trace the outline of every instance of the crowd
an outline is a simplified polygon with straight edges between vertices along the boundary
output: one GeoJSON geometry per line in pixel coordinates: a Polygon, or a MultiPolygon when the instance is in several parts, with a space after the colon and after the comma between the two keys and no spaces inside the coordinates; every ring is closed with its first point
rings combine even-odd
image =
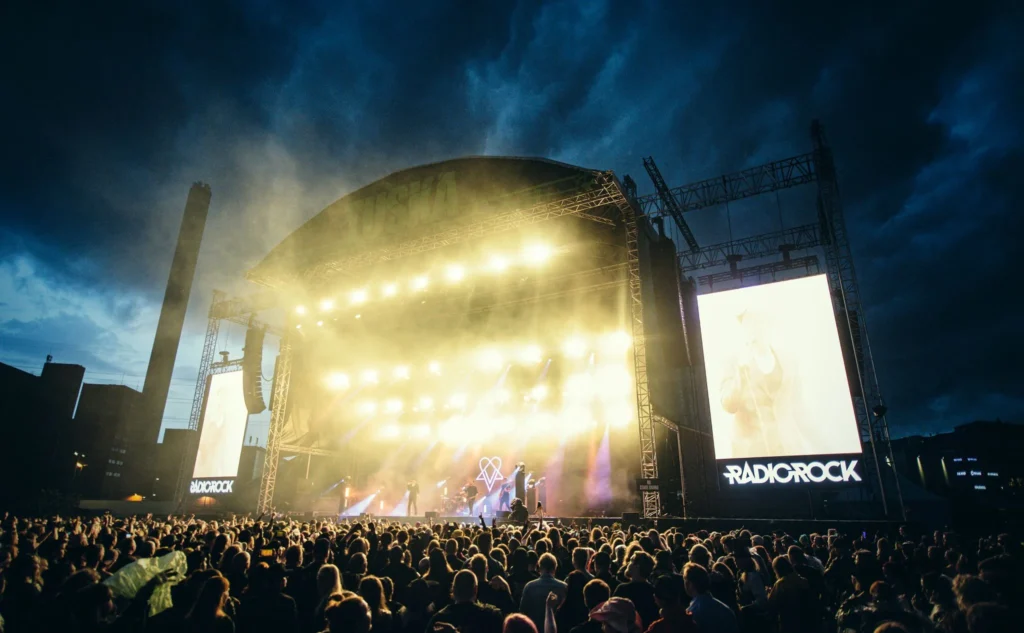
{"type": "Polygon", "coordinates": [[[124,631],[359,633],[734,633],[921,633],[1005,633],[1024,630],[1021,601],[1024,566],[1021,543],[1006,534],[969,540],[950,532],[874,534],[753,534],[747,530],[724,532],[589,525],[452,523],[413,524],[382,521],[293,521],[244,517],[219,522],[182,517],[32,519],[5,515],[0,523],[0,629],[6,633],[124,631]],[[128,597],[112,590],[137,561],[179,558],[184,574],[163,567],[128,597]],[[171,602],[157,613],[150,601],[162,585],[169,586],[171,602]]]}

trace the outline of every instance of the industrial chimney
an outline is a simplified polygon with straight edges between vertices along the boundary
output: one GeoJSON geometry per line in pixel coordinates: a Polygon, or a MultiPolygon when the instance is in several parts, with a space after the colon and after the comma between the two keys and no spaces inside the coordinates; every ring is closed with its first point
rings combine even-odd
{"type": "Polygon", "coordinates": [[[185,317],[211,197],[211,189],[206,183],[194,183],[189,192],[170,272],[143,388],[142,409],[136,436],[145,444],[153,445],[157,442],[185,317]]]}

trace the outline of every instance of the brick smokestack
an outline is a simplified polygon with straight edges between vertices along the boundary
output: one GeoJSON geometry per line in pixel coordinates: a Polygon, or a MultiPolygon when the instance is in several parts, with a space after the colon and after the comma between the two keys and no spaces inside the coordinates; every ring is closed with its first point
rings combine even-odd
{"type": "Polygon", "coordinates": [[[142,397],[143,409],[137,436],[144,444],[155,444],[158,438],[184,322],[211,198],[211,189],[206,183],[194,183],[189,192],[181,225],[146,375],[142,397]]]}

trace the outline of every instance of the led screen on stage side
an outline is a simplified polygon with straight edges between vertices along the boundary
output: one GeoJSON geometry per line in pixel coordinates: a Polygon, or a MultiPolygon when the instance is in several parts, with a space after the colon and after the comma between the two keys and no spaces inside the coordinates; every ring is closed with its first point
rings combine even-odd
{"type": "Polygon", "coordinates": [[[698,300],[716,459],[728,459],[861,453],[861,446],[826,275],[821,275],[703,295],[698,300]]]}
{"type": "Polygon", "coordinates": [[[207,400],[193,478],[213,478],[236,477],[248,414],[244,400],[242,371],[213,375],[209,385],[207,400]]]}

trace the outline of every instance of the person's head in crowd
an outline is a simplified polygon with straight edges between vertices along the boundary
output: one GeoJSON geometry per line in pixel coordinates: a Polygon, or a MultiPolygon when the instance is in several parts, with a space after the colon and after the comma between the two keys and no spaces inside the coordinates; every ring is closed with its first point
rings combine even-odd
{"type": "Polygon", "coordinates": [[[577,571],[586,571],[592,552],[591,548],[577,547],[572,550],[572,561],[573,569],[577,571]]]}
{"type": "Polygon", "coordinates": [[[776,577],[780,579],[784,578],[789,575],[795,573],[793,564],[788,556],[777,556],[772,562],[773,571],[776,577]]]}
{"type": "Polygon", "coordinates": [[[610,571],[611,563],[611,557],[608,551],[600,551],[592,557],[593,563],[594,573],[603,575],[606,574],[610,571]]]}
{"type": "Polygon", "coordinates": [[[368,565],[366,554],[359,552],[349,558],[346,568],[346,572],[360,576],[366,574],[368,565]]]}
{"type": "Polygon", "coordinates": [[[380,579],[374,576],[366,576],[360,581],[359,588],[359,594],[367,603],[370,607],[373,614],[388,613],[387,601],[384,590],[383,585],[380,579]]]}
{"type": "Polygon", "coordinates": [[[341,575],[337,567],[331,563],[320,567],[316,577],[317,594],[318,598],[322,599],[332,594],[341,592],[342,588],[341,579],[341,575]]]}
{"type": "Polygon", "coordinates": [[[434,549],[429,556],[429,571],[427,575],[433,580],[438,580],[451,575],[453,571],[449,564],[444,552],[440,549],[434,549]]]}
{"type": "Polygon", "coordinates": [[[1020,631],[1021,623],[1008,606],[992,602],[981,602],[973,605],[966,611],[966,620],[969,633],[1008,633],[1020,631]]]}
{"type": "Polygon", "coordinates": [[[990,585],[979,577],[970,575],[962,575],[956,577],[953,582],[953,589],[956,596],[957,604],[961,611],[966,612],[972,605],[980,603],[994,601],[996,596],[990,585]]]}
{"type": "Polygon", "coordinates": [[[610,598],[611,594],[609,586],[603,580],[597,579],[592,579],[584,587],[583,592],[584,604],[588,610],[592,610],[610,598]]]}
{"type": "Polygon", "coordinates": [[[544,575],[554,576],[557,571],[558,564],[555,556],[549,553],[542,554],[538,561],[538,568],[540,573],[544,575]]]}
{"type": "Polygon", "coordinates": [[[679,575],[671,574],[659,577],[654,586],[655,589],[654,594],[657,605],[662,609],[670,608],[678,606],[682,601],[683,594],[685,591],[685,582],[679,575]]]}
{"type": "Polygon", "coordinates": [[[504,621],[503,626],[502,633],[538,633],[535,625],[529,617],[519,613],[514,613],[507,616],[504,621]]]}
{"type": "Polygon", "coordinates": [[[460,570],[455,576],[452,585],[452,598],[455,603],[470,603],[475,602],[478,588],[477,577],[472,571],[466,570],[460,570]]]}
{"type": "Polygon", "coordinates": [[[96,583],[83,588],[75,592],[73,601],[76,621],[83,627],[98,627],[112,616],[115,612],[115,608],[112,590],[107,585],[96,583]]]}
{"type": "Polygon", "coordinates": [[[370,608],[361,596],[352,595],[327,607],[325,611],[325,617],[328,623],[328,630],[332,633],[369,633],[372,625],[372,616],[370,608]]]}
{"type": "Polygon", "coordinates": [[[301,567],[303,562],[303,551],[301,547],[297,545],[290,545],[285,552],[285,565],[287,569],[295,569],[301,567]]]}
{"type": "Polygon", "coordinates": [[[326,564],[330,558],[331,550],[331,544],[328,538],[318,538],[314,544],[313,549],[313,554],[314,562],[319,565],[326,564]]]}
{"type": "Polygon", "coordinates": [[[41,561],[35,554],[27,553],[21,553],[12,562],[8,571],[10,585],[21,584],[21,583],[42,585],[42,565],[41,561]]]}
{"type": "Polygon", "coordinates": [[[189,621],[200,623],[209,622],[225,616],[223,608],[228,598],[229,586],[227,579],[218,574],[205,580],[187,617],[189,621]]]}
{"type": "Polygon", "coordinates": [[[897,594],[892,585],[883,580],[873,582],[869,591],[873,602],[877,605],[893,605],[897,602],[898,598],[897,594]]]}
{"type": "Polygon", "coordinates": [[[637,551],[633,556],[627,569],[627,577],[632,581],[647,581],[654,569],[655,563],[654,559],[648,553],[641,551],[637,551]]]}
{"type": "MultiPolygon", "coordinates": [[[[722,582],[730,585],[735,583],[735,575],[732,569],[724,562],[717,562],[712,566],[711,571],[718,575],[722,582]]],[[[744,560],[751,561],[750,556],[736,558],[738,565],[740,561],[744,560]]]]}
{"type": "Polygon", "coordinates": [[[658,550],[655,556],[655,568],[660,572],[670,572],[674,571],[674,567],[671,552],[667,550],[658,550]]]}
{"type": "Polygon", "coordinates": [[[488,558],[482,554],[476,554],[469,559],[467,567],[477,576],[478,583],[482,584],[487,581],[488,569],[488,558]]]}
{"type": "Polygon", "coordinates": [[[707,570],[701,565],[694,563],[687,563],[683,569],[684,587],[687,594],[691,597],[695,597],[707,593],[710,589],[710,578],[707,570]]]}
{"type": "Polygon", "coordinates": [[[689,562],[699,565],[707,569],[710,565],[711,555],[707,548],[704,545],[698,544],[692,547],[689,552],[689,562]]]}

